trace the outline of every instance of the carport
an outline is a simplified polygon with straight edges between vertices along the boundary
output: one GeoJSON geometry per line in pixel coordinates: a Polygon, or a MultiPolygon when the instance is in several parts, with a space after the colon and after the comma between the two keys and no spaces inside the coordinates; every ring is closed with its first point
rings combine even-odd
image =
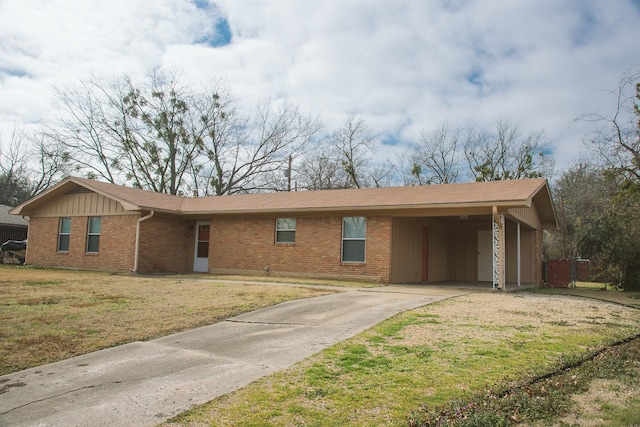
{"type": "Polygon", "coordinates": [[[543,207],[552,223],[543,223],[538,209],[534,208],[534,203],[528,208],[514,208],[494,206],[473,208],[466,206],[424,212],[424,216],[394,216],[392,224],[391,255],[391,283],[420,283],[477,283],[489,287],[504,289],[507,285],[538,284],[542,281],[542,228],[555,228],[555,214],[550,200],[543,207]]]}

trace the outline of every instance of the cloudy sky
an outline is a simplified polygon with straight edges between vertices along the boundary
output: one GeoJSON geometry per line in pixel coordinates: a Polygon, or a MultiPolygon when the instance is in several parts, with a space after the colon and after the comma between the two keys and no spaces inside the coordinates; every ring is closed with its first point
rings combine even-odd
{"type": "Polygon", "coordinates": [[[623,72],[640,69],[640,0],[273,0],[0,0],[0,130],[16,123],[29,124],[42,123],[52,112],[53,88],[93,76],[142,75],[155,67],[181,71],[196,83],[221,79],[247,107],[265,98],[287,98],[306,112],[319,116],[329,129],[336,129],[350,113],[362,117],[379,136],[381,147],[377,156],[391,156],[394,150],[415,142],[422,130],[430,130],[445,119],[455,125],[493,128],[499,118],[519,123],[524,132],[544,130],[558,166],[568,165],[583,153],[583,124],[573,122],[582,113],[610,111],[613,99],[602,89],[615,89],[623,72]]]}

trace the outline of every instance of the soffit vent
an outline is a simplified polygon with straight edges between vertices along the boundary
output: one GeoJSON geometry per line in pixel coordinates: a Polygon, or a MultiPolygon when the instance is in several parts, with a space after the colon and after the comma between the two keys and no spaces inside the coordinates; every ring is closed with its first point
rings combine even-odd
{"type": "Polygon", "coordinates": [[[93,193],[93,191],[81,186],[77,186],[77,187],[73,189],[66,192],[65,194],[76,194],[89,193],[93,193]]]}

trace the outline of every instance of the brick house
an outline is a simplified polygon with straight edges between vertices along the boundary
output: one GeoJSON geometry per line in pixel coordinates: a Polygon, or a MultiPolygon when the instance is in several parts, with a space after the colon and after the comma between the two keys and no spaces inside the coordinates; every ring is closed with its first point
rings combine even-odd
{"type": "Polygon", "coordinates": [[[535,179],[388,188],[333,190],[191,198],[162,194],[79,178],[71,177],[10,211],[14,215],[29,216],[29,243],[26,263],[40,266],[156,272],[191,272],[230,273],[370,280],[391,283],[431,281],[486,282],[501,286],[506,283],[540,283],[542,274],[542,230],[558,227],[547,180],[535,179]]]}

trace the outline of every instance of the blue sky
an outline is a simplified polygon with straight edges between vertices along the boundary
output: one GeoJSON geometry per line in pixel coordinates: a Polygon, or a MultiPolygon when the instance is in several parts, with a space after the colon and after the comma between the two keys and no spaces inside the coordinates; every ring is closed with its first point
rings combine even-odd
{"type": "Polygon", "coordinates": [[[518,123],[524,132],[544,130],[560,169],[584,155],[582,124],[573,122],[578,115],[591,112],[608,113],[613,101],[604,89],[615,89],[622,72],[640,69],[640,0],[477,0],[329,0],[325,1],[303,0],[111,0],[103,3],[78,0],[0,0],[0,130],[17,123],[32,124],[46,122],[52,115],[53,89],[92,76],[141,75],[156,67],[181,71],[196,84],[221,78],[245,108],[251,108],[264,98],[286,98],[308,113],[319,116],[329,130],[337,128],[350,113],[360,115],[379,136],[378,159],[389,158],[416,141],[423,130],[430,130],[446,119],[454,125],[493,128],[497,120],[504,119],[518,123]]]}

